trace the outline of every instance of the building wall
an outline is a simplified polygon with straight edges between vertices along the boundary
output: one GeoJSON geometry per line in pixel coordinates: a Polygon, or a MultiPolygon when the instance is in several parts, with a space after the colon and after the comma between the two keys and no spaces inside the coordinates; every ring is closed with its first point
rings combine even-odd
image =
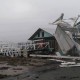
{"type": "Polygon", "coordinates": [[[54,48],[54,51],[58,51],[58,49],[59,47],[57,42],[55,38],[51,39],[49,41],[49,39],[45,41],[49,42],[50,48],[54,48]]]}

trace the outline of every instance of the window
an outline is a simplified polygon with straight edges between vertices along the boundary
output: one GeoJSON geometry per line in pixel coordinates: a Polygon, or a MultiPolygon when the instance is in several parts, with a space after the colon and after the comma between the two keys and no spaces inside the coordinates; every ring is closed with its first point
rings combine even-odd
{"type": "Polygon", "coordinates": [[[42,37],[44,37],[44,32],[42,32],[42,37]]]}
{"type": "Polygon", "coordinates": [[[40,33],[38,33],[38,37],[40,37],[40,33]]]}

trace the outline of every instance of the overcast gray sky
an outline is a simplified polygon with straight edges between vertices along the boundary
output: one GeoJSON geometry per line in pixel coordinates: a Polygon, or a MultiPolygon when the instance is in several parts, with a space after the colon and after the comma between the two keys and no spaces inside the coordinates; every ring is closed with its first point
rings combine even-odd
{"type": "Polygon", "coordinates": [[[53,21],[60,16],[61,13],[64,13],[65,15],[64,19],[65,18],[68,18],[78,16],[76,15],[80,14],[80,0],[0,0],[0,41],[10,41],[14,42],[27,41],[27,40],[36,30],[37,29],[40,27],[54,27],[47,24],[53,21]]]}

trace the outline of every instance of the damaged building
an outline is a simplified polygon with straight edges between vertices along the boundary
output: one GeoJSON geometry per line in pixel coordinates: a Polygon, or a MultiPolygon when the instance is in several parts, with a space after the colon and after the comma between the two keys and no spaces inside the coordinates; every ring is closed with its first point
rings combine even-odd
{"type": "Polygon", "coordinates": [[[33,42],[32,43],[32,44],[29,45],[28,50],[29,53],[34,53],[47,54],[55,54],[56,51],[58,51],[59,47],[55,38],[54,35],[56,29],[50,28],[40,28],[28,39],[33,42]]]}
{"type": "Polygon", "coordinates": [[[56,27],[55,25],[55,29],[53,28],[40,28],[28,39],[33,42],[31,44],[30,43],[28,47],[28,51],[31,55],[33,53],[48,54],[52,54],[56,55],[57,51],[58,53],[59,51],[60,55],[68,55],[75,56],[79,56],[79,50],[78,49],[79,47],[74,39],[77,39],[78,42],[79,40],[80,39],[78,34],[80,33],[77,34],[78,36],[79,37],[75,36],[77,38],[74,38],[73,31],[75,33],[77,30],[77,28],[63,27],[58,26],[56,27]]]}

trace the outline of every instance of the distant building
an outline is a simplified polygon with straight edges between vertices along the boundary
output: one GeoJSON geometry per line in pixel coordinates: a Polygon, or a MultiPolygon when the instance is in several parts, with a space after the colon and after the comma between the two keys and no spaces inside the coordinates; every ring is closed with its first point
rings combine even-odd
{"type": "Polygon", "coordinates": [[[20,48],[18,48],[16,43],[11,43],[7,42],[9,43],[4,42],[0,42],[0,54],[4,55],[5,56],[9,56],[13,57],[16,56],[14,57],[21,56],[21,52],[20,48]]]}
{"type": "Polygon", "coordinates": [[[9,56],[14,57],[21,56],[21,52],[19,48],[1,48],[1,53],[5,56],[9,56]]]}
{"type": "Polygon", "coordinates": [[[18,44],[18,48],[23,49],[27,49],[28,43],[26,42],[19,42],[18,44]]]}

